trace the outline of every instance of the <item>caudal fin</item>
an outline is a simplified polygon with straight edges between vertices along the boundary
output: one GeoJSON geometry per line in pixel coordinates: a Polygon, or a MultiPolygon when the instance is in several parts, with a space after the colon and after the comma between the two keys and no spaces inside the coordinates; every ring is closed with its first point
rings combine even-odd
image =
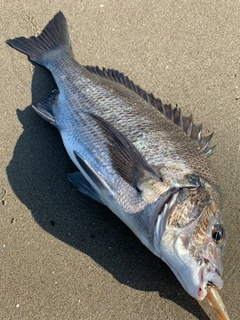
{"type": "Polygon", "coordinates": [[[67,23],[65,18],[62,12],[60,10],[46,26],[43,30],[41,34],[37,37],[33,36],[29,38],[21,37],[7,40],[6,43],[17,50],[27,55],[31,60],[44,66],[47,66],[49,59],[57,54],[64,52],[71,52],[71,45],[68,30],[67,23]]]}

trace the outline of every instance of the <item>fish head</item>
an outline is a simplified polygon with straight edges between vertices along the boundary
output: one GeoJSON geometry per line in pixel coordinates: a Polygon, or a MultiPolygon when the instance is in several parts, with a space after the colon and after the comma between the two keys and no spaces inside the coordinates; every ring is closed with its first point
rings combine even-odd
{"type": "Polygon", "coordinates": [[[154,245],[159,254],[160,258],[167,263],[178,279],[186,291],[193,297],[198,300],[203,300],[207,294],[206,286],[213,286],[220,290],[223,286],[223,282],[221,277],[223,272],[222,257],[226,237],[222,217],[217,205],[219,196],[217,191],[212,189],[208,183],[201,182],[201,185],[197,188],[179,188],[165,205],[156,223],[154,231],[154,245]]]}

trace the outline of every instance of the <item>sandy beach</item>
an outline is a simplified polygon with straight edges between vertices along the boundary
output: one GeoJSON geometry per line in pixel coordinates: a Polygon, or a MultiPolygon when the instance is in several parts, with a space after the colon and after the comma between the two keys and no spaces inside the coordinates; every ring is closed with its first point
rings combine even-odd
{"type": "Polygon", "coordinates": [[[85,320],[116,319],[134,320],[140,319],[163,320],[181,319],[218,320],[215,312],[206,301],[198,302],[186,293],[167,265],[147,250],[126,226],[105,207],[80,194],[67,179],[67,174],[76,171],[64,148],[58,131],[39,117],[30,106],[44,100],[55,85],[50,72],[39,66],[33,66],[24,55],[10,48],[5,42],[9,38],[37,35],[52,17],[61,9],[67,19],[75,58],[83,65],[96,65],[119,70],[144,89],[158,97],[164,102],[180,107],[184,115],[193,114],[196,123],[202,123],[206,134],[214,132],[213,143],[217,146],[210,160],[220,182],[222,193],[222,209],[228,236],[224,256],[224,288],[220,291],[231,320],[239,318],[240,274],[239,270],[240,256],[239,236],[240,220],[240,53],[240,3],[232,0],[224,1],[135,1],[99,0],[79,1],[75,0],[13,1],[0,0],[0,39],[1,73],[0,90],[1,94],[0,141],[1,156],[0,161],[0,319],[11,320],[42,319],[81,319],[85,320]]]}

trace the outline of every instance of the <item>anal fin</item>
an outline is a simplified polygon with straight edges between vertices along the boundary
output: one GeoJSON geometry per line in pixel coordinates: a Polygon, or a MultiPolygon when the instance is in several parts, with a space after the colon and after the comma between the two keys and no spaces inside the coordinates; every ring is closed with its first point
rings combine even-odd
{"type": "Polygon", "coordinates": [[[57,96],[59,93],[60,92],[56,89],[54,90],[53,90],[46,100],[41,103],[38,103],[37,106],[32,106],[33,108],[36,112],[39,115],[45,120],[55,126],[56,125],[54,116],[53,111],[54,105],[56,101],[57,96]]]}

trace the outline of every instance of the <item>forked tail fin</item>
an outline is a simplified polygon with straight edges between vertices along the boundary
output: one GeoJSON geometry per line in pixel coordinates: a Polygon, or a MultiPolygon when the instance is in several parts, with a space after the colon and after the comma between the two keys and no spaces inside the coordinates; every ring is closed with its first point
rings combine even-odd
{"type": "Polygon", "coordinates": [[[33,61],[47,67],[49,60],[54,56],[66,52],[72,53],[71,45],[68,30],[67,23],[65,18],[62,12],[60,10],[46,26],[43,30],[41,34],[37,37],[33,36],[29,38],[21,37],[8,40],[5,42],[17,50],[27,55],[33,61]]]}

